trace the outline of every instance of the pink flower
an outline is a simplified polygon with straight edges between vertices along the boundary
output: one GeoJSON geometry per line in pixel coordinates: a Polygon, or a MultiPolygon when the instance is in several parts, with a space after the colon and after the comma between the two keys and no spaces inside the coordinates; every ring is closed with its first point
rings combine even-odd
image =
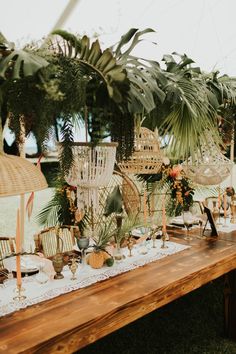
{"type": "Polygon", "coordinates": [[[170,170],[169,174],[172,178],[176,179],[175,178],[181,177],[180,176],[182,170],[182,166],[180,165],[174,165],[172,169],[173,170],[170,170]]]}

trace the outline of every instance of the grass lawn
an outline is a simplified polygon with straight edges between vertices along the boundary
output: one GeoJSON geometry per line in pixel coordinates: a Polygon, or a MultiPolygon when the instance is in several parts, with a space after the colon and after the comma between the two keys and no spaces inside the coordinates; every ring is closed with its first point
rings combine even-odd
{"type": "Polygon", "coordinates": [[[199,289],[155,311],[94,343],[80,350],[78,353],[83,354],[170,354],[190,354],[194,353],[201,354],[236,354],[236,343],[228,340],[224,337],[224,318],[223,279],[222,277],[199,289]]]}

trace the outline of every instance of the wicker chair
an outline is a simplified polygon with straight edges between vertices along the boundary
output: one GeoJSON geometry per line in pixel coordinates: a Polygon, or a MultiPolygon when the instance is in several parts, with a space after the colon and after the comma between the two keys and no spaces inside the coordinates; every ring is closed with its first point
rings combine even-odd
{"type": "MultiPolygon", "coordinates": [[[[42,252],[46,258],[50,258],[54,256],[57,252],[57,238],[56,233],[58,228],[54,226],[43,230],[41,232],[34,236],[35,243],[36,245],[36,249],[38,252],[42,252]]],[[[65,253],[69,253],[73,251],[75,243],[74,233],[73,230],[73,226],[70,226],[64,225],[59,227],[59,236],[60,252],[65,253]]]]}
{"type": "Polygon", "coordinates": [[[93,224],[94,230],[99,229],[100,225],[101,225],[101,221],[109,222],[110,218],[115,218],[111,215],[105,218],[104,215],[105,207],[107,198],[116,186],[119,186],[120,191],[122,195],[123,203],[123,207],[125,215],[137,215],[139,212],[141,207],[140,204],[140,198],[139,191],[136,185],[126,174],[118,172],[119,171],[114,171],[112,176],[109,182],[106,186],[99,188],[99,208],[95,214],[94,212],[93,219],[93,224]]]}
{"type": "Polygon", "coordinates": [[[193,203],[191,207],[190,208],[191,211],[193,215],[200,215],[204,213],[204,206],[202,202],[198,201],[193,201],[193,203]]]}
{"type": "Polygon", "coordinates": [[[6,279],[7,275],[5,267],[3,258],[15,252],[15,238],[11,237],[0,237],[0,282],[1,284],[3,280],[6,279]]]}
{"type": "Polygon", "coordinates": [[[211,210],[213,210],[213,209],[215,205],[218,209],[218,197],[214,196],[208,196],[210,197],[206,197],[205,200],[204,204],[211,210]]]}
{"type": "Polygon", "coordinates": [[[15,238],[11,237],[0,237],[0,258],[11,254],[15,252],[15,238]]]}

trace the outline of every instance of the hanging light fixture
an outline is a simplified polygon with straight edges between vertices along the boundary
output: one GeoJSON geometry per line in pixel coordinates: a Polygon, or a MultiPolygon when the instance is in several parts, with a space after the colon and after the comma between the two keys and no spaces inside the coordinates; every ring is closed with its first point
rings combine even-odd
{"type": "Polygon", "coordinates": [[[99,204],[98,195],[98,188],[107,185],[111,178],[114,168],[116,153],[116,149],[118,144],[113,142],[109,143],[99,143],[96,145],[86,142],[79,142],[74,144],[72,148],[74,159],[73,164],[69,172],[65,177],[66,182],[70,185],[77,187],[77,206],[79,210],[83,210],[92,207],[94,211],[97,210],[99,204]]]}
{"type": "MultiPolygon", "coordinates": [[[[5,154],[2,149],[2,145],[0,141],[0,197],[3,197],[19,195],[44,189],[48,186],[45,178],[40,169],[30,162],[24,158],[16,156],[10,155],[5,154]]],[[[23,240],[23,236],[19,218],[19,212],[23,212],[21,204],[20,208],[17,212],[17,221],[16,244],[16,253],[19,253],[22,251],[21,247],[21,243],[23,240]]],[[[25,298],[21,295],[21,281],[20,258],[19,254],[16,257],[17,283],[18,295],[17,299],[21,299],[25,298]]]]}
{"type": "Polygon", "coordinates": [[[136,129],[134,137],[134,151],[130,158],[126,160],[120,162],[118,165],[120,169],[123,173],[130,174],[154,174],[159,172],[161,168],[163,161],[163,155],[160,147],[158,135],[154,132],[144,127],[140,127],[139,129],[136,129]]]}
{"type": "Polygon", "coordinates": [[[201,144],[201,150],[197,151],[194,157],[189,157],[188,160],[182,163],[183,169],[187,177],[191,179],[194,182],[201,185],[218,185],[227,178],[230,174],[233,166],[233,162],[223,155],[218,146],[214,143],[212,138],[210,138],[208,143],[201,144]]]}
{"type": "Polygon", "coordinates": [[[0,197],[12,196],[17,195],[28,193],[34,191],[38,191],[47,188],[47,183],[45,178],[40,169],[26,159],[17,156],[9,155],[4,153],[0,153],[0,197]]]}

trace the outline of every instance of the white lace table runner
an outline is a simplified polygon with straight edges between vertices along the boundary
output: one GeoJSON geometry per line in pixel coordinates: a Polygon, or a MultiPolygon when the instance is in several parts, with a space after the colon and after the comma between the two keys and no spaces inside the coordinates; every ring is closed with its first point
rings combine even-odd
{"type": "Polygon", "coordinates": [[[65,278],[58,280],[50,279],[44,284],[40,284],[37,280],[37,276],[32,276],[23,278],[23,286],[26,299],[20,302],[12,300],[15,295],[16,283],[16,279],[9,280],[0,287],[0,316],[4,316],[8,314],[21,309],[52,298],[71,291],[88,286],[96,282],[105,280],[109,278],[136,268],[157,260],[184,250],[190,247],[190,246],[180,244],[172,242],[166,242],[167,248],[161,248],[162,242],[161,240],[156,240],[156,248],[152,248],[152,241],[147,241],[145,246],[141,245],[136,245],[132,251],[133,256],[129,258],[127,249],[122,249],[125,259],[118,262],[116,261],[112,267],[105,266],[100,269],[94,269],[86,264],[79,264],[76,275],[78,279],[74,280],[71,280],[72,274],[68,267],[64,267],[63,274],[65,278]],[[141,253],[146,250],[148,254],[143,254],[141,253]]]}
{"type": "Polygon", "coordinates": [[[221,225],[216,224],[217,231],[227,233],[229,233],[236,230],[236,224],[231,223],[229,219],[228,220],[227,218],[225,223],[223,218],[219,221],[221,221],[221,225]]]}
{"type": "MultiPolygon", "coordinates": [[[[218,219],[215,223],[217,231],[220,232],[229,233],[236,230],[236,223],[233,223],[231,222],[229,217],[227,217],[225,221],[223,217],[221,217],[220,220],[220,224],[218,224],[218,219]]],[[[184,230],[185,229],[184,225],[183,227],[182,216],[180,216],[173,219],[172,218],[172,223],[175,223],[168,226],[176,226],[184,230]]],[[[208,221],[205,228],[207,230],[211,230],[211,227],[208,221]]],[[[192,229],[195,228],[199,229],[199,225],[194,225],[190,228],[192,229]]]]}

